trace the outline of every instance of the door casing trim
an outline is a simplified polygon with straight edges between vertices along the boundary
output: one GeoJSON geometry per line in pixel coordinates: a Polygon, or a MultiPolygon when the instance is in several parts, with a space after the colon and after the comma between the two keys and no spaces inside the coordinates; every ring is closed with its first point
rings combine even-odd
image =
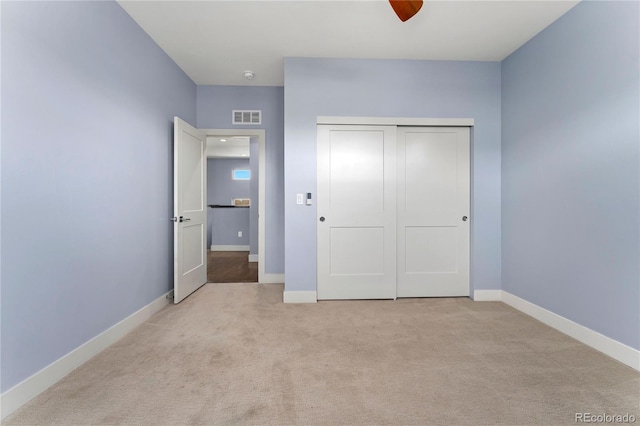
{"type": "Polygon", "coordinates": [[[405,127],[413,126],[436,127],[470,127],[474,126],[474,118],[418,118],[396,117],[356,117],[324,116],[318,116],[316,122],[318,124],[349,125],[379,125],[405,127]]]}

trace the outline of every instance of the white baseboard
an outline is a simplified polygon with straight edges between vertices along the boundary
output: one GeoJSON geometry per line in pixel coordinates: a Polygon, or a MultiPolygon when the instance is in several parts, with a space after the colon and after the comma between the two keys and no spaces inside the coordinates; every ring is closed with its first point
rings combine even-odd
{"type": "Polygon", "coordinates": [[[86,362],[107,347],[131,331],[171,302],[166,296],[172,292],[168,292],[90,340],[70,352],[0,395],[0,419],[4,419],[23,405],[57,382],[72,371],[86,362]]]}
{"type": "Polygon", "coordinates": [[[484,290],[480,290],[474,293],[474,300],[500,300],[504,303],[532,317],[557,330],[583,343],[636,370],[640,371],[640,351],[615,340],[541,307],[505,291],[500,290],[489,290],[490,293],[483,294],[484,290]],[[499,292],[499,299],[494,299],[496,291],[499,292]],[[491,299],[480,299],[484,297],[494,297],[491,299]],[[479,292],[482,292],[477,296],[475,295],[479,292]]]}
{"type": "Polygon", "coordinates": [[[283,303],[317,303],[317,291],[284,291],[283,296],[283,303]]]}
{"type": "Polygon", "coordinates": [[[473,301],[502,301],[502,290],[475,290],[473,296],[473,301]]]}
{"type": "Polygon", "coordinates": [[[210,250],[213,251],[250,251],[250,246],[248,245],[211,245],[210,250]]]}
{"type": "Polygon", "coordinates": [[[254,262],[258,262],[259,260],[259,255],[257,254],[249,254],[248,257],[248,262],[252,263],[254,262]]]}
{"type": "Polygon", "coordinates": [[[284,283],[285,278],[284,274],[267,274],[265,273],[261,279],[259,281],[260,284],[279,284],[284,283]]]}

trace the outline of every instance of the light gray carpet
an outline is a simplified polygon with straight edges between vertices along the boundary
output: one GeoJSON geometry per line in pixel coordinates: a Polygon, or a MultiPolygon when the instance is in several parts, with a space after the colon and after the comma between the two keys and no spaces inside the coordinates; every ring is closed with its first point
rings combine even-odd
{"type": "Polygon", "coordinates": [[[499,302],[474,302],[465,298],[443,299],[412,299],[393,301],[341,301],[304,305],[283,305],[281,285],[234,284],[208,284],[177,306],[169,306],[9,417],[6,425],[251,425],[470,425],[487,424],[532,425],[574,424],[575,412],[618,414],[632,413],[640,424],[640,374],[499,302]]]}

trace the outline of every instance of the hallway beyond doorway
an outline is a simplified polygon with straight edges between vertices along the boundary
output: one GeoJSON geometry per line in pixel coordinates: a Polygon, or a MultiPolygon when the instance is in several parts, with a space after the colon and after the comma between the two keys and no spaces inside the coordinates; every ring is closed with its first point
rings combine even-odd
{"type": "Polygon", "coordinates": [[[247,283],[254,282],[258,282],[258,262],[248,262],[249,251],[207,251],[207,281],[211,283],[236,283],[243,282],[247,283]]]}

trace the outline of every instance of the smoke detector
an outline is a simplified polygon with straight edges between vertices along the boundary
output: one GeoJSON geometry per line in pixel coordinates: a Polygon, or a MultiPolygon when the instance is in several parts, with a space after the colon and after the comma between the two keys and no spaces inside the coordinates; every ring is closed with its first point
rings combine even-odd
{"type": "Polygon", "coordinates": [[[253,80],[255,75],[254,72],[250,71],[244,71],[243,76],[244,74],[245,79],[249,80],[253,80]]]}

